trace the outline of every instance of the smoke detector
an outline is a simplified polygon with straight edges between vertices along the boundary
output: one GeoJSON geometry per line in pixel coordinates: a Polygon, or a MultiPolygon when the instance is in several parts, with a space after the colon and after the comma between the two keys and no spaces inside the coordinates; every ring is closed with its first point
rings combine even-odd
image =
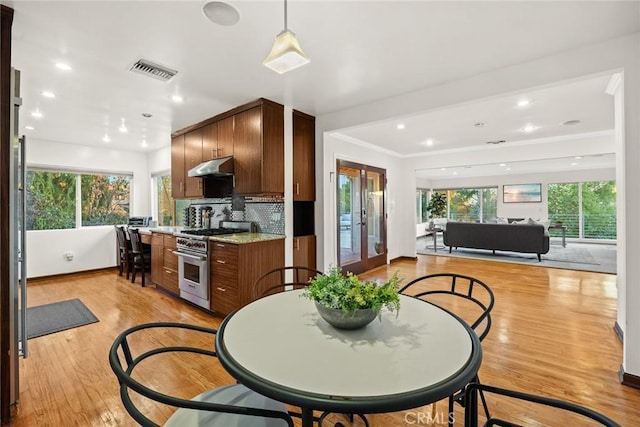
{"type": "Polygon", "coordinates": [[[157,79],[162,81],[167,82],[173,78],[178,72],[178,71],[142,58],[141,58],[132,65],[130,71],[157,79]]]}

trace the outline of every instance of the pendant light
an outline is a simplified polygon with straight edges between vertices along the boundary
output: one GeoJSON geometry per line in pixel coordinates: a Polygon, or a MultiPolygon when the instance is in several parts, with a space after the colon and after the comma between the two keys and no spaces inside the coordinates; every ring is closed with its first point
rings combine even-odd
{"type": "Polygon", "coordinates": [[[276,37],[271,51],[268,57],[264,60],[264,65],[280,74],[285,73],[306,64],[310,62],[310,60],[301,49],[294,33],[287,28],[287,0],[284,0],[284,28],[276,37]]]}

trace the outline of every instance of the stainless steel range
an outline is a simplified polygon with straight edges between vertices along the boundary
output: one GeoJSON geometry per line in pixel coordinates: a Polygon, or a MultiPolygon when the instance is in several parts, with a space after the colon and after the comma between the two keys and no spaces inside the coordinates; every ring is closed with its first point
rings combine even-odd
{"type": "Polygon", "coordinates": [[[248,232],[253,231],[254,223],[243,221],[220,221],[220,228],[206,229],[190,229],[175,233],[177,250],[173,253],[178,256],[178,265],[180,297],[206,309],[210,310],[209,273],[209,237],[214,236],[248,232]]]}

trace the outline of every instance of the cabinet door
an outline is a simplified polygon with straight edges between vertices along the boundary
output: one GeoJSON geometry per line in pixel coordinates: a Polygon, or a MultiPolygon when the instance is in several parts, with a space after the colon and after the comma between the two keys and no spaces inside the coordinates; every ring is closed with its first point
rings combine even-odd
{"type": "MultiPolygon", "coordinates": [[[[305,267],[312,269],[316,269],[316,235],[310,235],[308,236],[304,236],[294,237],[293,242],[293,265],[305,267]]],[[[310,277],[306,279],[312,278],[310,277]]]]}
{"type": "Polygon", "coordinates": [[[164,282],[163,279],[163,263],[164,247],[161,245],[155,245],[151,244],[151,278],[153,282],[162,286],[164,282]]]}
{"type": "Polygon", "coordinates": [[[216,155],[218,157],[225,157],[234,155],[234,118],[235,117],[231,116],[216,123],[218,129],[218,133],[216,155]]]}
{"type": "Polygon", "coordinates": [[[184,179],[185,175],[184,144],[184,135],[180,135],[172,139],[171,148],[171,170],[172,192],[172,198],[178,199],[186,197],[184,191],[185,187],[184,179]]]}
{"type": "Polygon", "coordinates": [[[218,123],[213,123],[206,126],[202,129],[202,161],[206,161],[214,159],[218,157],[217,153],[218,145],[218,123]]]}
{"type": "Polygon", "coordinates": [[[185,198],[202,197],[203,192],[202,187],[202,178],[192,177],[188,177],[188,171],[193,168],[202,163],[202,143],[203,129],[197,129],[185,134],[184,144],[185,172],[185,198]]]}
{"type": "Polygon", "coordinates": [[[249,110],[239,113],[234,116],[233,146],[234,155],[235,192],[241,194],[257,194],[262,193],[262,178],[263,170],[262,159],[261,116],[261,107],[258,106],[249,110]]]}
{"type": "Polygon", "coordinates": [[[293,199],[296,201],[315,201],[315,118],[299,112],[293,111],[293,199]]]}

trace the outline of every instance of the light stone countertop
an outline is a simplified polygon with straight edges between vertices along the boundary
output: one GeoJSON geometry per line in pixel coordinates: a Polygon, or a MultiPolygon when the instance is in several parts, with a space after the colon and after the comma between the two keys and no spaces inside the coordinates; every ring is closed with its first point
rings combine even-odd
{"type": "Polygon", "coordinates": [[[185,228],[181,226],[157,226],[159,227],[148,228],[148,231],[152,233],[158,233],[171,234],[182,231],[185,228]]]}
{"type": "Polygon", "coordinates": [[[208,240],[223,242],[233,244],[245,244],[273,240],[285,239],[285,235],[278,234],[264,233],[238,233],[236,234],[231,234],[215,236],[210,236],[208,240]]]}

